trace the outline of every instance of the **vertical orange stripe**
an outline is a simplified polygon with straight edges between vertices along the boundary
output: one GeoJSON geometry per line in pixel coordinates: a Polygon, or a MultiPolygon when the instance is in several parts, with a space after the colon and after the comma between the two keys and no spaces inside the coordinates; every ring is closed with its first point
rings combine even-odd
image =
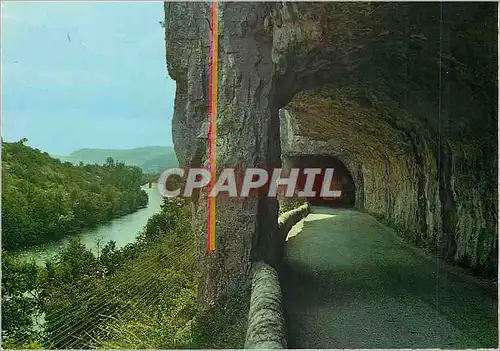
{"type": "MultiPolygon", "coordinates": [[[[213,9],[212,4],[210,4],[209,19],[209,61],[208,72],[209,76],[208,85],[208,120],[209,124],[208,129],[208,169],[211,170],[211,152],[212,146],[211,142],[212,116],[212,65],[213,59],[212,55],[213,49],[213,33],[212,29],[213,17],[213,9]]],[[[211,228],[211,221],[210,217],[212,204],[209,197],[208,199],[207,218],[207,226],[206,249],[208,252],[210,248],[211,228]]],[[[208,189],[208,194],[210,194],[212,184],[210,182],[208,189]]]]}
{"type": "MultiPolygon", "coordinates": [[[[209,188],[209,193],[215,184],[216,176],[216,154],[217,122],[218,72],[218,0],[211,2],[210,6],[211,18],[211,51],[210,55],[211,61],[210,63],[211,93],[209,105],[209,156],[209,164],[211,175],[211,180],[209,188]]],[[[216,235],[216,198],[209,196],[208,201],[208,252],[215,251],[216,235]]]]}
{"type": "MultiPolygon", "coordinates": [[[[209,45],[208,78],[208,119],[209,123],[208,132],[208,168],[211,169],[211,151],[212,147],[211,142],[211,132],[212,110],[212,65],[213,59],[212,55],[213,49],[213,35],[212,31],[213,15],[213,8],[211,3],[209,14],[209,45]]],[[[212,204],[209,197],[208,199],[207,218],[207,230],[206,245],[206,249],[208,252],[210,248],[211,232],[211,221],[210,217],[212,204]]],[[[208,190],[210,194],[212,184],[210,182],[208,190]]]]}

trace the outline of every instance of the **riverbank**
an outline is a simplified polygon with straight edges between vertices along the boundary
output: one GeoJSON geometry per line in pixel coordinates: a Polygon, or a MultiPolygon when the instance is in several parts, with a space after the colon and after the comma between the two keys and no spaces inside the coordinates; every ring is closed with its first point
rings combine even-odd
{"type": "Polygon", "coordinates": [[[73,240],[62,252],[59,259],[43,266],[11,259],[10,252],[4,256],[2,262],[2,302],[3,320],[2,345],[7,349],[92,349],[96,348],[139,349],[163,349],[192,348],[191,325],[196,312],[197,273],[195,255],[196,245],[191,230],[191,210],[189,202],[182,199],[170,199],[148,221],[139,237],[132,243],[120,249],[107,244],[98,257],[80,242],[73,240]]]}
{"type": "Polygon", "coordinates": [[[96,255],[98,254],[100,249],[110,240],[115,241],[118,248],[122,247],[133,242],[140,233],[149,218],[160,211],[163,199],[157,190],[156,184],[152,184],[151,189],[147,184],[141,187],[148,194],[148,205],[128,215],[115,219],[110,222],[74,235],[68,236],[58,241],[48,243],[29,247],[13,253],[17,258],[24,260],[33,261],[39,265],[43,265],[46,260],[52,258],[58,254],[62,249],[68,245],[71,239],[76,237],[80,239],[83,244],[96,255]]]}

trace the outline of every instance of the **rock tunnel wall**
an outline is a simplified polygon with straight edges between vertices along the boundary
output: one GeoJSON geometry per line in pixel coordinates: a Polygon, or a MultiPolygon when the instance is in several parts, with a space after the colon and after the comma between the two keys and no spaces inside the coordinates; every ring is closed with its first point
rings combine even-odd
{"type": "MultiPolygon", "coordinates": [[[[483,273],[496,272],[497,250],[497,7],[491,3],[254,3],[225,2],[220,4],[219,77],[217,164],[235,166],[281,166],[281,146],[285,155],[293,150],[280,143],[279,109],[285,107],[296,122],[297,135],[316,145],[324,145],[327,153],[339,157],[350,171],[356,184],[358,208],[383,216],[413,242],[483,273]]],[[[276,200],[262,196],[239,201],[217,199],[217,251],[207,254],[205,249],[207,194],[203,191],[193,196],[194,225],[199,236],[198,259],[201,275],[199,298],[203,309],[250,277],[251,262],[262,260],[274,266],[283,243],[278,233],[276,200]]],[[[182,165],[202,165],[206,163],[208,50],[209,46],[208,3],[170,3],[165,3],[167,69],[177,84],[173,123],[173,138],[177,157],[182,165]]]]}
{"type": "Polygon", "coordinates": [[[441,256],[477,270],[484,274],[496,275],[497,255],[496,158],[491,151],[496,149],[495,140],[491,139],[489,145],[478,146],[477,140],[457,140],[442,131],[437,135],[424,135],[404,130],[405,126],[397,127],[386,121],[382,116],[360,106],[352,106],[354,99],[350,101],[351,109],[336,107],[335,98],[325,98],[301,93],[288,106],[298,123],[305,123],[300,132],[314,138],[319,136],[311,132],[311,121],[321,115],[328,123],[317,127],[321,132],[321,137],[328,136],[326,143],[346,153],[346,158],[361,166],[361,170],[355,178],[357,188],[363,188],[363,197],[355,203],[359,209],[382,216],[398,229],[400,233],[416,245],[430,249],[441,256]],[[300,99],[307,101],[307,113],[303,110],[305,102],[300,99]]]}
{"type": "MultiPolygon", "coordinates": [[[[355,184],[355,204],[359,207],[364,203],[363,190],[364,192],[360,165],[353,159],[343,152],[343,147],[336,148],[332,142],[311,139],[310,137],[302,135],[298,135],[298,127],[297,122],[290,112],[283,108],[279,112],[280,121],[281,155],[283,167],[288,168],[292,167],[292,159],[306,155],[315,155],[335,157],[346,167],[355,184]]],[[[280,201],[287,199],[280,199],[280,201]]]]}

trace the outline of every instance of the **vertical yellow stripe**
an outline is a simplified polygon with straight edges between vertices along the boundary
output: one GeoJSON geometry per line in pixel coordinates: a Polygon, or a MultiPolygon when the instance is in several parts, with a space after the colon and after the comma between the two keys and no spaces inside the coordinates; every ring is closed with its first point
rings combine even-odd
{"type": "MultiPolygon", "coordinates": [[[[213,35],[213,47],[212,77],[212,114],[213,118],[212,123],[211,158],[211,179],[212,185],[215,184],[216,174],[216,147],[217,129],[218,85],[218,0],[214,1],[213,21],[212,25],[213,35]]],[[[216,235],[216,197],[210,197],[208,201],[211,201],[211,212],[209,216],[211,232],[209,246],[209,251],[215,251],[216,235]]]]}

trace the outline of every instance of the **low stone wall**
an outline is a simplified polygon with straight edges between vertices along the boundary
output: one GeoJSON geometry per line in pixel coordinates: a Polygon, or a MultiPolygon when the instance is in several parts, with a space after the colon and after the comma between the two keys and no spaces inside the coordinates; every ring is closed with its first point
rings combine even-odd
{"type": "Polygon", "coordinates": [[[246,349],[282,349],[286,347],[286,343],[282,305],[282,295],[278,275],[275,269],[263,262],[256,262],[253,267],[252,278],[252,289],[245,346],[246,349]]]}
{"type": "MultiPolygon", "coordinates": [[[[254,262],[252,269],[252,288],[247,331],[245,345],[245,349],[282,349],[286,347],[285,329],[282,302],[282,294],[278,274],[274,268],[263,262],[254,262]]],[[[296,223],[309,214],[311,206],[307,203],[295,209],[287,212],[281,215],[278,220],[279,232],[284,242],[289,231],[296,223]]]]}
{"type": "Polygon", "coordinates": [[[302,219],[308,215],[310,211],[310,205],[306,201],[306,203],[297,208],[287,212],[281,215],[278,220],[278,227],[280,235],[284,242],[288,233],[292,227],[302,219]]]}

